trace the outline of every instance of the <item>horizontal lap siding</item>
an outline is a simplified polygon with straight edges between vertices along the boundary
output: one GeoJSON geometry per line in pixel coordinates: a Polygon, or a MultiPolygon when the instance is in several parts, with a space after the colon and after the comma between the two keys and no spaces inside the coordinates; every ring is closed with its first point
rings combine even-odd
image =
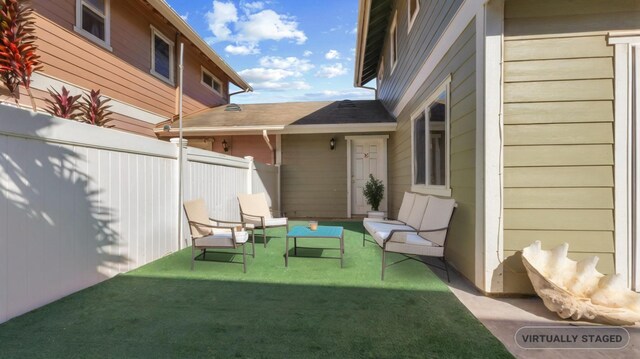
{"type": "Polygon", "coordinates": [[[281,168],[282,210],[287,217],[334,218],[344,218],[347,214],[347,158],[346,141],[344,136],[334,136],[330,134],[320,134],[316,135],[282,135],[282,164],[281,168]],[[329,150],[329,142],[332,137],[336,140],[335,150],[329,150]]]}
{"type": "MultiPolygon", "coordinates": [[[[388,29],[383,52],[385,66],[382,85],[379,87],[378,96],[383,102],[386,108],[393,110],[417,73],[420,67],[436,44],[438,39],[442,34],[458,9],[462,5],[462,0],[424,0],[420,2],[420,8],[410,32],[408,33],[407,1],[394,1],[394,11],[397,11],[398,56],[396,65],[392,72],[389,52],[388,29]]],[[[390,26],[393,19],[389,19],[390,26]]]]}
{"type": "Polygon", "coordinates": [[[545,250],[565,242],[569,243],[570,257],[576,260],[592,255],[600,256],[598,270],[604,273],[614,272],[614,257],[613,100],[613,47],[607,45],[605,33],[579,34],[588,31],[604,31],[625,28],[640,15],[638,2],[628,1],[599,2],[594,0],[582,0],[575,2],[507,0],[505,7],[504,124],[504,280],[506,292],[530,292],[530,285],[516,252],[536,240],[542,240],[545,250]]]}
{"type": "MultiPolygon", "coordinates": [[[[138,1],[124,2],[111,0],[111,40],[112,52],[100,47],[73,30],[75,23],[75,0],[55,1],[34,0],[33,4],[36,11],[36,33],[38,37],[39,53],[44,64],[43,73],[80,87],[90,89],[100,89],[104,95],[168,118],[175,115],[177,94],[175,86],[167,83],[150,74],[151,58],[150,23],[174,42],[176,31],[157,15],[138,1]]],[[[226,103],[227,81],[226,75],[196,49],[187,42],[185,46],[184,95],[184,113],[191,113],[210,107],[226,103]],[[222,97],[200,84],[200,69],[201,63],[225,84],[222,97]]],[[[117,125],[125,130],[129,128],[125,125],[117,125]]],[[[177,65],[174,77],[177,83],[177,65]]]]}
{"type": "MultiPolygon", "coordinates": [[[[412,182],[411,115],[424,108],[425,102],[447,76],[451,75],[450,119],[451,153],[450,160],[452,197],[459,203],[450,228],[447,249],[447,259],[468,278],[474,279],[475,245],[475,154],[476,117],[475,84],[475,22],[472,21],[457,40],[452,44],[451,48],[399,115],[397,131],[391,134],[389,141],[389,202],[391,216],[397,215],[405,191],[410,191],[412,182]]],[[[425,26],[417,23],[413,26],[425,26]]]]}

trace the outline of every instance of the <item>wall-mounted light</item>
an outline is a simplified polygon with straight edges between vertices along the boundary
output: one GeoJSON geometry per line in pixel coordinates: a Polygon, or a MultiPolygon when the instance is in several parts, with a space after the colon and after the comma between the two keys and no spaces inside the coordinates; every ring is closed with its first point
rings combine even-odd
{"type": "Polygon", "coordinates": [[[222,145],[224,152],[228,152],[229,150],[229,146],[225,138],[224,140],[223,138],[222,145]]]}
{"type": "Polygon", "coordinates": [[[335,139],[333,138],[331,138],[330,143],[330,149],[333,150],[335,149],[335,139]]]}
{"type": "Polygon", "coordinates": [[[166,132],[170,132],[171,130],[171,126],[169,124],[165,124],[163,127],[163,131],[166,132]]]}

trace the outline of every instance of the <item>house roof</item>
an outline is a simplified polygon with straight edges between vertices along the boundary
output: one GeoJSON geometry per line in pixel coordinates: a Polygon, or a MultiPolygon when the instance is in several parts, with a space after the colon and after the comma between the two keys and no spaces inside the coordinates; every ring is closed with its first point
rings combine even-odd
{"type": "MultiPolygon", "coordinates": [[[[187,116],[183,120],[183,134],[194,136],[206,136],[214,133],[219,134],[244,134],[261,133],[265,130],[274,133],[373,132],[386,132],[395,130],[396,122],[394,118],[378,100],[362,100],[356,101],[344,100],[342,101],[305,102],[270,103],[266,104],[233,104],[212,108],[187,116]]],[[[160,127],[155,130],[156,134],[161,137],[175,137],[178,129],[174,121],[174,127],[167,131],[160,127]]]]}
{"type": "Polygon", "coordinates": [[[208,58],[230,77],[232,83],[246,91],[253,91],[252,87],[221,58],[185,21],[180,15],[163,0],[146,0],[149,4],[172,24],[208,58]]]}
{"type": "Polygon", "coordinates": [[[359,87],[376,77],[381,54],[392,8],[392,0],[360,0],[358,20],[356,53],[354,77],[354,86],[359,87]]]}

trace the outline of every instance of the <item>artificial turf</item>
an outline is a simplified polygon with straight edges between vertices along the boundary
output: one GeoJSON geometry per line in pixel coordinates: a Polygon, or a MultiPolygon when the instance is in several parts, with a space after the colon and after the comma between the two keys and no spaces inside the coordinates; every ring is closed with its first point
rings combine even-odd
{"type": "MultiPolygon", "coordinates": [[[[206,261],[196,261],[195,271],[190,271],[190,250],[186,249],[72,295],[0,325],[0,357],[5,358],[422,358],[493,358],[512,357],[505,348],[456,298],[444,283],[423,264],[415,261],[406,261],[388,268],[384,282],[380,280],[380,248],[371,242],[362,248],[362,228],[359,222],[322,223],[345,226],[345,266],[341,269],[338,259],[326,258],[339,255],[337,250],[321,249],[299,250],[298,255],[319,256],[323,258],[289,258],[289,268],[284,267],[284,229],[269,230],[268,248],[264,249],[258,235],[255,259],[248,257],[247,274],[242,273],[241,256],[207,254],[206,261]]],[[[299,240],[299,246],[337,247],[338,240],[299,240]]],[[[400,255],[388,255],[391,261],[402,259],[400,255]]]]}

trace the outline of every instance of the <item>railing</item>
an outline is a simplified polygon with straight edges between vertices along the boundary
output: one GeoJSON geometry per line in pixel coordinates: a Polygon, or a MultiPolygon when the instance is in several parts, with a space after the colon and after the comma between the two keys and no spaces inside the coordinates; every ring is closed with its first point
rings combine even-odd
{"type": "MultiPolygon", "coordinates": [[[[110,129],[101,128],[0,105],[0,323],[82,289],[160,258],[185,246],[178,238],[178,148],[174,144],[110,129]]],[[[186,148],[184,159],[184,199],[205,198],[211,216],[238,220],[237,193],[247,193],[255,187],[249,181],[254,177],[252,161],[190,148],[186,148]]],[[[275,181],[262,173],[258,177],[268,183],[275,181]]],[[[189,229],[185,226],[182,238],[186,238],[189,229]]]]}

